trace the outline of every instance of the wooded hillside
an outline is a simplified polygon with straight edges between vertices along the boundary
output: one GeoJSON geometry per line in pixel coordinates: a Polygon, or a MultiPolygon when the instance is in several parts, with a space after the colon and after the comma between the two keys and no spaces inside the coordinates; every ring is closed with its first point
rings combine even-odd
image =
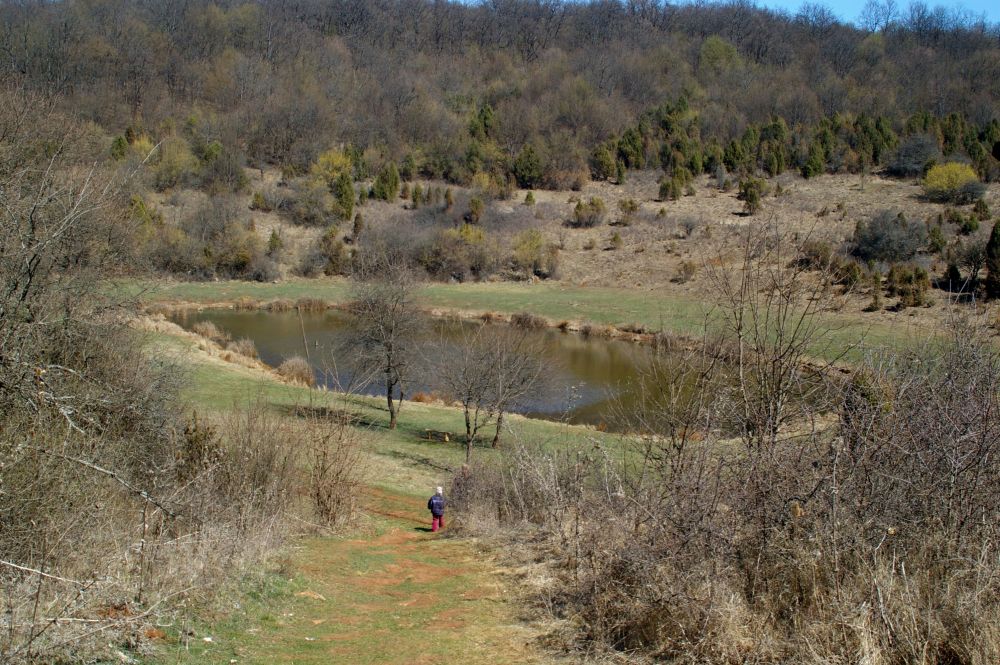
{"type": "Polygon", "coordinates": [[[859,170],[885,163],[901,135],[931,134],[944,154],[962,153],[975,163],[982,177],[996,176],[1000,142],[996,100],[1000,94],[1000,27],[963,12],[914,2],[905,8],[873,0],[855,26],[842,23],[823,5],[806,4],[794,15],[758,8],[751,3],[677,4],[643,0],[574,3],[557,0],[501,0],[471,4],[433,0],[264,0],[256,2],[73,0],[62,2],[2,2],[0,44],[6,75],[59,96],[60,104],[131,142],[183,133],[196,157],[213,162],[211,180],[231,188],[233,166],[273,164],[293,173],[306,171],[322,152],[337,145],[351,154],[355,179],[367,179],[389,158],[400,164],[402,174],[469,183],[477,174],[502,184],[514,176],[522,187],[568,187],[585,177],[612,177],[619,161],[625,168],[654,166],[714,169],[725,158],[726,169],[802,170],[805,175],[826,171],[859,170]]]}

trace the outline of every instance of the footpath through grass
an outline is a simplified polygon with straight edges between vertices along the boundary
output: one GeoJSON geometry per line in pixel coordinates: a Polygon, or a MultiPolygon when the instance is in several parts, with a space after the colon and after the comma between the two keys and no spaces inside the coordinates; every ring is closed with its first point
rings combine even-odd
{"type": "Polygon", "coordinates": [[[490,556],[483,555],[472,542],[427,533],[421,498],[398,492],[371,491],[365,498],[365,510],[374,517],[368,530],[352,537],[307,538],[298,543],[289,565],[294,576],[287,580],[275,576],[269,586],[259,586],[235,601],[240,607],[214,623],[203,625],[186,641],[165,645],[155,663],[361,664],[542,663],[547,661],[531,647],[532,632],[514,623],[513,612],[490,556]]]}
{"type": "MultiPolygon", "coordinates": [[[[405,404],[397,431],[384,429],[385,416],[376,399],[351,397],[348,405],[359,413],[369,481],[360,499],[364,513],[361,523],[342,536],[306,537],[293,543],[289,561],[280,572],[252,575],[239,593],[221,603],[225,611],[206,617],[190,631],[169,631],[147,663],[296,663],[552,663],[533,647],[534,631],[516,620],[518,607],[511,602],[495,559],[473,540],[430,534],[426,500],[435,484],[443,484],[464,459],[462,444],[422,441],[424,429],[458,432],[462,414],[456,409],[436,405],[405,404]]],[[[175,359],[188,373],[187,399],[203,414],[235,408],[266,408],[291,418],[290,405],[344,406],[343,397],[280,384],[255,370],[230,364],[198,352],[191,339],[151,333],[150,347],[175,359]]],[[[522,434],[556,443],[584,445],[599,433],[516,417],[511,422],[522,434]]],[[[493,454],[488,449],[476,448],[476,455],[493,454]]]]}
{"type": "MultiPolygon", "coordinates": [[[[508,314],[527,312],[558,322],[563,320],[617,326],[637,324],[647,329],[700,337],[712,312],[709,300],[671,293],[624,288],[580,287],[555,282],[521,283],[502,282],[457,284],[428,283],[420,287],[419,298],[424,307],[476,313],[493,312],[508,314]]],[[[347,302],[351,285],[343,278],[293,279],[276,283],[258,283],[235,281],[211,282],[175,282],[133,281],[118,285],[120,290],[145,302],[179,302],[223,305],[245,298],[260,301],[279,299],[317,298],[334,303],[347,302]]],[[[857,346],[863,340],[868,347],[909,345],[934,333],[903,315],[888,321],[869,315],[830,313],[821,314],[821,321],[827,331],[823,347],[815,350],[816,355],[829,359],[840,357],[845,349],[857,346]]],[[[847,357],[858,357],[856,351],[847,357]]]]}

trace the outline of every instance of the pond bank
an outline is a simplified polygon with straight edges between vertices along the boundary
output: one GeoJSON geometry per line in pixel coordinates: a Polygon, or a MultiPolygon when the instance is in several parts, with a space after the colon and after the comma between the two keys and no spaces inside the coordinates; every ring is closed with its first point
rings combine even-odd
{"type": "MultiPolygon", "coordinates": [[[[534,316],[464,318],[438,313],[416,336],[414,364],[405,388],[410,399],[447,402],[447,390],[442,382],[449,358],[461,357],[475,326],[483,325],[518,328],[524,351],[538,356],[546,366],[543,380],[510,410],[528,417],[621,430],[625,423],[616,424],[623,416],[638,409],[647,373],[653,362],[681,361],[674,343],[647,339],[651,334],[576,334],[567,326],[550,326],[534,316]]],[[[351,342],[355,319],[341,307],[331,307],[311,302],[295,307],[283,303],[213,309],[180,309],[163,312],[171,322],[192,331],[207,334],[234,351],[242,338],[254,342],[251,348],[268,366],[277,368],[290,360],[311,366],[310,382],[336,391],[350,385],[350,392],[375,396],[383,394],[378,384],[365,381],[351,342]]]]}
{"type": "MultiPolygon", "coordinates": [[[[656,289],[643,289],[581,286],[554,281],[530,284],[505,282],[464,283],[458,284],[422,283],[417,286],[417,301],[426,311],[469,319],[485,316],[511,317],[520,312],[542,317],[549,325],[558,326],[565,321],[570,329],[581,331],[589,324],[592,332],[601,332],[604,327],[615,329],[614,335],[628,339],[632,330],[661,331],[681,343],[699,343],[711,318],[713,300],[707,292],[702,298],[656,289]]],[[[344,278],[295,278],[272,283],[260,283],[236,281],[192,282],[128,279],[109,285],[118,296],[149,307],[180,307],[192,309],[315,300],[338,308],[350,300],[350,281],[344,278]]],[[[831,361],[848,366],[859,361],[862,355],[858,347],[862,339],[866,347],[911,347],[925,341],[940,329],[905,314],[877,313],[860,315],[824,310],[819,316],[826,333],[826,343],[815,349],[816,365],[831,361]]]]}

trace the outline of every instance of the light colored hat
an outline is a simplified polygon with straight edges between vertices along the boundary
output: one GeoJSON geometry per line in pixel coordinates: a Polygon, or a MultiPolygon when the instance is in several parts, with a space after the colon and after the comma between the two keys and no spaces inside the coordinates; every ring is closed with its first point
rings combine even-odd
{"type": "Polygon", "coordinates": [[[439,486],[436,489],[437,494],[443,494],[443,487],[439,486]]]}

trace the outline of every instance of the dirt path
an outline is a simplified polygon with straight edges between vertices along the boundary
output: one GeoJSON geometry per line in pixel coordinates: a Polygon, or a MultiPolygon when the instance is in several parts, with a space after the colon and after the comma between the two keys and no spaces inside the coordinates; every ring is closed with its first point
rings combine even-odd
{"type": "Polygon", "coordinates": [[[207,649],[199,662],[242,663],[355,663],[446,664],[551,663],[533,645],[534,631],[515,620],[516,607],[509,603],[497,567],[471,541],[429,533],[424,501],[404,494],[373,489],[367,499],[367,512],[374,522],[372,535],[352,538],[315,538],[303,542],[293,558],[292,569],[301,577],[294,590],[245,628],[246,637],[224,647],[225,637],[219,639],[218,649],[207,649]]]}

